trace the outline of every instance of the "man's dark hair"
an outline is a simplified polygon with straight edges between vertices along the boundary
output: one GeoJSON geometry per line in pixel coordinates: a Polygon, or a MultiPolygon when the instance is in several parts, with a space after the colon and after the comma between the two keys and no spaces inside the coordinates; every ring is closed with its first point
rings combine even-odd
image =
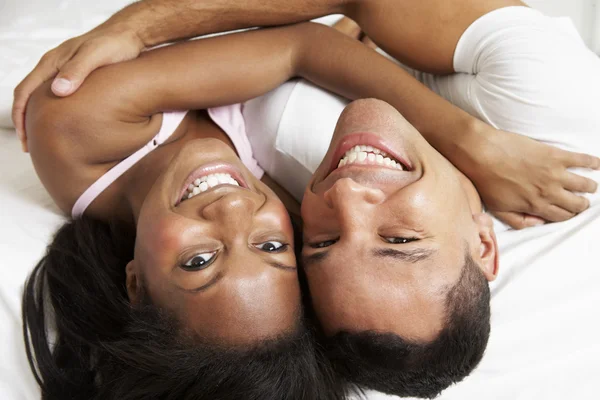
{"type": "Polygon", "coordinates": [[[23,299],[23,328],[28,360],[45,400],[86,399],[144,400],[148,399],[265,400],[335,400],[343,398],[343,392],[322,351],[315,345],[313,331],[306,326],[301,311],[296,329],[292,332],[243,348],[218,345],[184,334],[183,323],[151,304],[148,297],[133,307],[127,298],[125,266],[132,259],[135,236],[128,228],[85,218],[66,223],[58,232],[26,284],[23,299]]]}
{"type": "Polygon", "coordinates": [[[474,369],[482,358],[488,341],[490,330],[490,293],[486,278],[467,252],[466,258],[459,280],[446,294],[446,319],[444,327],[436,339],[428,343],[417,343],[406,340],[395,334],[369,331],[359,332],[342,331],[332,337],[324,339],[328,354],[336,370],[350,386],[360,393],[360,387],[367,388],[398,396],[411,397],[434,398],[450,385],[460,381],[474,369]]]}

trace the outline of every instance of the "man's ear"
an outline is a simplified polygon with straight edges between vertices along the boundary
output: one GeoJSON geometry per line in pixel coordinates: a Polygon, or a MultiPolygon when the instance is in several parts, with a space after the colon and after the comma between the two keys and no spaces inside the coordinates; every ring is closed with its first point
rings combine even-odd
{"type": "Polygon", "coordinates": [[[480,242],[478,252],[478,264],[488,281],[492,281],[496,279],[499,268],[499,252],[496,237],[493,226],[493,220],[489,215],[482,213],[473,216],[474,220],[478,227],[480,242]]]}
{"type": "Polygon", "coordinates": [[[137,303],[138,299],[139,289],[139,282],[138,278],[137,265],[134,259],[127,264],[126,269],[126,287],[129,300],[133,304],[137,303]]]}

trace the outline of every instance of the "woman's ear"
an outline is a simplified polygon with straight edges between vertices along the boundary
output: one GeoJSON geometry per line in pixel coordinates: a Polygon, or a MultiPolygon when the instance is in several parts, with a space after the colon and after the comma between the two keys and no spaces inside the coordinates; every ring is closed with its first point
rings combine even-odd
{"type": "Polygon", "coordinates": [[[134,259],[127,264],[126,269],[126,287],[129,300],[133,304],[137,303],[138,299],[139,287],[136,264],[134,259]]]}
{"type": "Polygon", "coordinates": [[[495,280],[497,276],[499,268],[499,254],[496,236],[494,231],[492,218],[486,214],[483,213],[474,215],[474,220],[478,227],[480,242],[478,252],[478,265],[488,280],[489,281],[495,280]]]}

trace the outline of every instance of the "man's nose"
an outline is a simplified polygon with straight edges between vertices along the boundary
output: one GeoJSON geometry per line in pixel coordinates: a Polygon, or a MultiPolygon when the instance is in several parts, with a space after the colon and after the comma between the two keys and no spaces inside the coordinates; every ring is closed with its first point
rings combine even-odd
{"type": "Polygon", "coordinates": [[[201,211],[202,216],[206,219],[224,224],[233,224],[240,227],[247,222],[251,222],[251,219],[264,204],[266,200],[264,196],[248,191],[237,190],[234,192],[228,193],[204,207],[201,211]]]}
{"type": "Polygon", "coordinates": [[[342,178],[337,181],[330,189],[325,192],[324,196],[326,203],[330,208],[335,209],[360,207],[364,205],[376,205],[380,204],[384,201],[385,195],[380,189],[368,187],[358,183],[350,178],[342,178]]]}
{"type": "Polygon", "coordinates": [[[381,190],[362,185],[349,178],[344,178],[337,181],[324,195],[325,202],[335,214],[341,229],[348,234],[351,232],[359,233],[365,228],[372,216],[373,207],[384,202],[385,196],[381,190]]]}

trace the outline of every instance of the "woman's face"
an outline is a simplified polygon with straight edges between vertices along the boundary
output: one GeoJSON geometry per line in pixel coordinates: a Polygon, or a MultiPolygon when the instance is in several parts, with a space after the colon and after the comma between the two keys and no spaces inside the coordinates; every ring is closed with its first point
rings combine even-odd
{"type": "Polygon", "coordinates": [[[154,304],[175,313],[185,326],[201,337],[210,340],[236,344],[245,344],[278,335],[294,328],[300,312],[300,294],[293,245],[293,232],[290,219],[284,205],[272,191],[249,172],[230,148],[220,141],[212,139],[201,139],[188,142],[152,187],[141,208],[138,220],[134,260],[128,266],[128,287],[131,298],[142,281],[146,292],[154,304]]]}

